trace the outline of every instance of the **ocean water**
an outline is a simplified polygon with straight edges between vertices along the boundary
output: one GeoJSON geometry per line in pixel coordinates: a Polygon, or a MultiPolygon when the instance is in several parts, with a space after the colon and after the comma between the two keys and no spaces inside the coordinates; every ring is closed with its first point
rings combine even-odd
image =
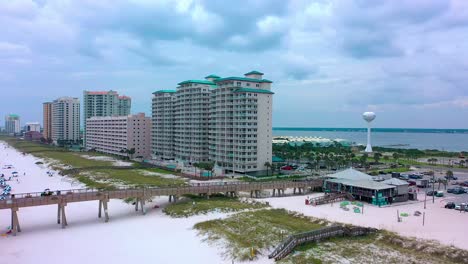
{"type": "MultiPolygon", "coordinates": [[[[468,151],[468,129],[416,129],[394,128],[390,129],[386,128],[376,128],[372,130],[372,146],[404,148],[429,149],[435,149],[449,151],[468,151]]],[[[273,129],[273,136],[318,136],[331,139],[345,139],[352,142],[365,145],[367,140],[367,130],[364,128],[283,128],[277,127],[273,129]]]]}

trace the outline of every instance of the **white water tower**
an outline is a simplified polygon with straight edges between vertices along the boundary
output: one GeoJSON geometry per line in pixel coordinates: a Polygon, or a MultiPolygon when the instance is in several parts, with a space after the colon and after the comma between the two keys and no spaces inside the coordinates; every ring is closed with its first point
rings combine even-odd
{"type": "Polygon", "coordinates": [[[371,122],[376,118],[376,114],[373,112],[364,112],[363,115],[363,119],[367,122],[368,126],[367,135],[367,145],[365,151],[365,152],[370,153],[372,152],[371,139],[371,122]]]}

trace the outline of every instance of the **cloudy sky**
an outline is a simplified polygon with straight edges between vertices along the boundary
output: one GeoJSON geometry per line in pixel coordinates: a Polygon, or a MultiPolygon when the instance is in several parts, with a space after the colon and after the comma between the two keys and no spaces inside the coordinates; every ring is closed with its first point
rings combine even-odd
{"type": "Polygon", "coordinates": [[[133,112],[150,112],[151,92],[162,89],[174,89],[179,81],[201,78],[209,74],[224,76],[238,76],[253,69],[265,72],[265,78],[273,80],[274,102],[274,126],[315,127],[360,127],[364,125],[360,115],[363,111],[370,110],[377,112],[376,127],[468,128],[468,0],[341,0],[293,1],[277,0],[227,1],[189,0],[185,1],[157,0],[1,0],[0,6],[0,122],[8,112],[22,115],[22,121],[42,121],[42,102],[65,96],[82,97],[82,90],[115,90],[133,98],[133,112]]]}

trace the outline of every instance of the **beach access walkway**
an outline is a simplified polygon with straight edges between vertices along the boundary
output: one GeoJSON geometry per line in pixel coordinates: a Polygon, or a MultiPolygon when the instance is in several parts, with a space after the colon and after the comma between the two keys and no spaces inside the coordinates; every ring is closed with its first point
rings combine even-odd
{"type": "Polygon", "coordinates": [[[368,234],[376,231],[376,229],[363,227],[350,227],[338,225],[334,225],[332,226],[326,227],[319,229],[301,233],[288,236],[284,241],[279,244],[269,256],[270,259],[273,258],[277,261],[282,259],[288,255],[289,253],[293,251],[295,247],[305,243],[316,242],[329,238],[339,236],[359,236],[368,234]]]}
{"type": "Polygon", "coordinates": [[[311,180],[274,181],[268,182],[228,182],[206,183],[197,183],[191,186],[177,187],[134,188],[128,188],[113,190],[81,189],[69,190],[61,190],[47,193],[42,192],[15,194],[10,195],[7,199],[0,201],[0,209],[11,209],[11,231],[13,235],[21,231],[17,211],[23,207],[28,207],[50,205],[57,204],[57,223],[62,225],[62,229],[67,226],[67,221],[65,212],[65,208],[68,203],[92,201],[98,201],[98,216],[100,219],[104,210],[105,223],[109,221],[108,204],[109,199],[122,199],[133,198],[136,200],[135,207],[136,212],[140,206],[142,214],[146,214],[145,204],[145,200],[149,199],[156,196],[169,196],[169,202],[176,201],[181,195],[205,195],[208,199],[211,194],[222,193],[233,196],[237,196],[239,192],[250,192],[251,197],[258,197],[261,191],[270,189],[279,196],[284,195],[284,189],[293,189],[295,193],[301,194],[306,191],[315,189],[323,186],[323,180],[319,179],[311,180]]]}

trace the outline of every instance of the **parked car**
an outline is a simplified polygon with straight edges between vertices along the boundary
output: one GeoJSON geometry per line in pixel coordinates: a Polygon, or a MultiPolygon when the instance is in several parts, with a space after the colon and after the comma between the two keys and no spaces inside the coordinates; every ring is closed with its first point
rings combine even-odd
{"type": "Polygon", "coordinates": [[[436,193],[436,191],[429,191],[425,194],[427,194],[427,196],[434,196],[436,193]]]}
{"type": "Polygon", "coordinates": [[[454,187],[453,193],[456,194],[461,194],[465,193],[465,190],[463,188],[459,187],[455,188],[454,187]]]}
{"type": "Polygon", "coordinates": [[[443,197],[444,196],[444,192],[442,191],[436,191],[435,194],[436,197],[443,197]]]}
{"type": "Polygon", "coordinates": [[[450,180],[458,180],[458,177],[452,176],[444,176],[445,179],[450,180]]]}
{"type": "Polygon", "coordinates": [[[468,187],[468,181],[464,181],[464,182],[459,183],[460,186],[468,187]]]}
{"type": "Polygon", "coordinates": [[[409,177],[411,179],[422,179],[422,176],[420,175],[414,174],[410,174],[409,177]]]}
{"type": "Polygon", "coordinates": [[[450,209],[454,209],[456,206],[454,202],[448,202],[445,206],[445,208],[450,209]]]}
{"type": "Polygon", "coordinates": [[[447,191],[447,193],[453,193],[454,192],[456,188],[448,188],[447,191]]]}

